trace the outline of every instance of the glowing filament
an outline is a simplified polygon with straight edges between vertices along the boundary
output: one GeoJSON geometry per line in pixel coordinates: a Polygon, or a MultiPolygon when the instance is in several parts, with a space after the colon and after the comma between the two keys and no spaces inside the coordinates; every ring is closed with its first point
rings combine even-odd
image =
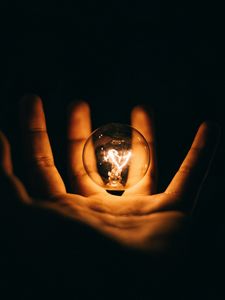
{"type": "Polygon", "coordinates": [[[112,167],[111,172],[108,172],[109,179],[109,183],[108,184],[112,186],[116,186],[121,182],[122,178],[121,174],[123,170],[123,169],[127,164],[131,156],[131,151],[129,151],[125,154],[121,155],[119,155],[118,151],[114,149],[112,149],[108,151],[108,152],[104,159],[106,160],[104,161],[109,161],[112,165],[112,167]]]}

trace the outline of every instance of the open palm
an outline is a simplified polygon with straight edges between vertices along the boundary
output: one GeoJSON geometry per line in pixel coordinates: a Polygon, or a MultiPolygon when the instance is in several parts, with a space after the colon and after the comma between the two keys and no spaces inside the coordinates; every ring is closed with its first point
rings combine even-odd
{"type": "Polygon", "coordinates": [[[173,245],[177,245],[185,233],[193,206],[211,163],[216,148],[218,137],[218,131],[216,126],[203,123],[200,127],[189,151],[180,168],[165,191],[157,194],[157,169],[154,128],[153,119],[143,107],[135,107],[131,114],[131,125],[136,128],[143,134],[150,146],[151,163],[147,173],[140,182],[128,190],[121,196],[111,195],[94,183],[85,172],[82,161],[82,152],[84,144],[91,132],[90,109],[86,102],[75,103],[71,107],[68,128],[68,167],[71,186],[69,194],[55,165],[46,127],[45,117],[41,99],[32,95],[22,101],[21,116],[25,156],[31,180],[31,186],[29,195],[23,183],[14,175],[9,144],[5,136],[1,133],[0,140],[2,150],[0,154],[1,169],[10,181],[12,188],[16,190],[19,199],[28,205],[34,205],[52,210],[64,216],[86,224],[112,239],[124,245],[155,252],[168,251],[173,245]]]}

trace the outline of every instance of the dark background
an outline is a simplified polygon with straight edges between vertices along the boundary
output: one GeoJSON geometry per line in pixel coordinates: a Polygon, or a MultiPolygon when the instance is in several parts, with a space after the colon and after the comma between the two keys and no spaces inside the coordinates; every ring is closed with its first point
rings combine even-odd
{"type": "MultiPolygon", "coordinates": [[[[133,4],[128,1],[98,4],[93,1],[75,2],[57,4],[42,2],[16,3],[8,3],[1,12],[2,16],[1,37],[1,79],[0,126],[10,139],[17,174],[23,179],[24,173],[18,125],[18,101],[25,93],[35,93],[42,97],[47,117],[48,128],[57,164],[61,174],[65,176],[66,148],[66,125],[67,107],[71,100],[84,99],[90,103],[94,128],[111,121],[129,123],[130,109],[137,104],[147,104],[155,110],[160,172],[159,189],[165,188],[182,160],[190,145],[199,124],[205,120],[214,120],[224,127],[224,50],[224,6],[222,2],[175,3],[155,1],[137,2],[133,4]]],[[[185,267],[176,269],[176,276],[169,276],[172,267],[156,267],[157,263],[143,255],[127,253],[133,258],[124,258],[123,250],[99,237],[86,229],[73,229],[67,224],[62,225],[60,220],[55,221],[54,217],[41,215],[41,221],[36,215],[28,217],[26,212],[21,212],[20,218],[15,208],[7,221],[5,237],[15,238],[2,261],[8,275],[3,282],[3,289],[9,291],[13,286],[32,298],[36,292],[49,287],[56,291],[60,288],[64,290],[76,289],[73,278],[77,273],[74,261],[67,261],[76,253],[80,253],[79,271],[85,256],[90,258],[81,277],[89,285],[94,285],[93,292],[102,282],[103,278],[108,278],[116,284],[112,287],[110,282],[107,291],[118,291],[118,277],[126,284],[125,295],[140,295],[134,299],[141,299],[146,295],[163,295],[169,299],[178,295],[182,299],[204,299],[223,299],[224,265],[224,236],[225,232],[224,219],[224,130],[215,161],[198,203],[193,221],[194,225],[192,255],[185,267]],[[80,236],[81,243],[86,249],[83,254],[83,246],[78,250],[70,240],[73,230],[80,236]],[[51,228],[52,241],[45,237],[40,237],[44,227],[51,228]],[[90,242],[82,240],[82,230],[88,233],[90,242]],[[32,223],[31,229],[23,230],[27,221],[32,223]],[[23,272],[28,283],[25,287],[21,279],[23,272]],[[14,220],[19,227],[19,234],[14,229],[14,220]],[[98,284],[88,279],[100,277],[98,284]],[[136,272],[126,271],[131,269],[133,260],[136,272]],[[29,254],[24,255],[24,250],[29,244],[29,254]],[[142,273],[142,280],[136,275],[142,273]],[[53,251],[53,259],[48,258],[53,251]],[[36,216],[40,223],[35,223],[36,216]],[[33,258],[38,263],[31,263],[33,258]],[[43,252],[42,245],[47,253],[43,252]],[[107,250],[103,253],[102,247],[107,250]],[[65,265],[62,256],[66,259],[65,265]]],[[[88,288],[84,283],[84,292],[88,288]]]]}

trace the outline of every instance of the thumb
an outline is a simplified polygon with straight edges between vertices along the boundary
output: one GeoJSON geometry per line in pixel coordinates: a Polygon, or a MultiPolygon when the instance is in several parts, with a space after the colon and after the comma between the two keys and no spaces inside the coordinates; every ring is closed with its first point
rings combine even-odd
{"type": "Polygon", "coordinates": [[[0,130],[0,198],[4,198],[6,197],[12,199],[19,198],[22,202],[26,203],[30,203],[32,201],[31,200],[22,182],[14,175],[13,170],[13,166],[12,162],[11,155],[10,145],[8,140],[4,134],[0,130]]]}

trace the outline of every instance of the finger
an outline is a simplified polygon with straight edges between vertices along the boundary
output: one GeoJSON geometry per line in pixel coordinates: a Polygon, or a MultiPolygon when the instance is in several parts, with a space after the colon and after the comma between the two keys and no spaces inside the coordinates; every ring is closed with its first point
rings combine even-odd
{"type": "Polygon", "coordinates": [[[37,196],[43,196],[52,197],[66,192],[64,184],[61,177],[58,172],[55,166],[52,152],[47,132],[46,125],[45,117],[43,109],[43,105],[41,99],[36,96],[26,96],[21,102],[21,118],[24,147],[26,158],[31,176],[31,179],[33,179],[32,185],[33,191],[37,196]]]}
{"type": "MultiPolygon", "coordinates": [[[[157,159],[156,154],[154,120],[152,112],[148,112],[145,108],[141,106],[137,106],[132,110],[131,117],[131,126],[137,129],[145,138],[149,146],[150,150],[150,165],[148,170],[144,178],[136,185],[132,188],[127,191],[127,193],[133,193],[152,194],[156,193],[157,185],[157,159]]],[[[140,145],[134,143],[132,146],[135,152],[140,152],[132,162],[129,172],[129,176],[128,180],[130,180],[132,177],[139,176],[139,166],[143,164],[143,160],[144,156],[142,152],[143,150],[140,145]]]]}
{"type": "Polygon", "coordinates": [[[30,197],[29,197],[25,188],[22,183],[13,173],[13,168],[11,156],[10,145],[5,135],[0,131],[0,181],[1,187],[0,185],[1,196],[9,197],[13,197],[13,199],[15,195],[21,199],[19,200],[21,200],[26,203],[30,203],[30,197]]]}
{"type": "Polygon", "coordinates": [[[13,172],[13,168],[11,156],[11,152],[10,145],[5,135],[0,131],[0,154],[1,152],[0,159],[0,165],[2,170],[7,174],[11,175],[13,172]]]}
{"type": "Polygon", "coordinates": [[[194,201],[199,192],[203,182],[207,175],[208,171],[213,159],[218,143],[220,131],[217,124],[212,124],[204,122],[199,128],[192,145],[187,155],[176,174],[167,188],[165,193],[169,194],[173,194],[183,207],[188,209],[193,206],[194,201]]]}
{"type": "MultiPolygon", "coordinates": [[[[91,132],[91,125],[90,108],[86,102],[71,103],[70,109],[68,125],[68,144],[69,142],[68,150],[68,154],[69,158],[68,163],[69,178],[71,183],[72,191],[87,196],[98,193],[102,193],[103,189],[99,187],[90,179],[85,170],[83,165],[82,156],[84,146],[86,139],[90,136],[91,132]]],[[[94,149],[92,146],[89,150],[89,164],[92,165],[92,169],[96,170],[96,165],[94,149]]],[[[96,171],[96,177],[97,175],[97,169],[96,171]]]]}

